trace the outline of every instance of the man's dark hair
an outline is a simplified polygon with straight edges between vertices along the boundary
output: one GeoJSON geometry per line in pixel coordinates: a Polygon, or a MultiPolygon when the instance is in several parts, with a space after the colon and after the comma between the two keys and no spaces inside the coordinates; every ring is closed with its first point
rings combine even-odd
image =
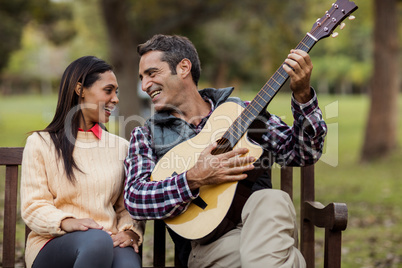
{"type": "Polygon", "coordinates": [[[145,43],[138,45],[137,50],[138,54],[141,56],[145,54],[150,51],[160,51],[164,53],[161,60],[167,62],[173,75],[176,74],[176,68],[178,63],[182,60],[186,58],[191,61],[192,65],[191,72],[192,78],[195,84],[198,85],[199,77],[200,79],[201,67],[200,62],[197,51],[195,47],[191,41],[187,38],[182,36],[174,35],[165,35],[159,34],[155,35],[145,43]]]}

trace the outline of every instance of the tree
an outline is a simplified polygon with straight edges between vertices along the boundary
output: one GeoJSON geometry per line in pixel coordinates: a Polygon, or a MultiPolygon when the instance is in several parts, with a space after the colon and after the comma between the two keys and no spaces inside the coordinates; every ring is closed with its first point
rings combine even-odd
{"type": "Polygon", "coordinates": [[[0,28],[0,32],[1,36],[6,37],[7,43],[4,39],[0,44],[0,70],[2,70],[7,64],[10,54],[10,52],[18,48],[22,32],[23,27],[27,21],[25,15],[27,11],[26,7],[29,1],[27,0],[18,0],[14,1],[0,0],[0,15],[1,19],[0,28]]]}
{"type": "Polygon", "coordinates": [[[215,16],[225,8],[229,2],[213,0],[182,1],[178,0],[159,1],[155,0],[142,1],[126,0],[101,0],[101,6],[106,24],[107,33],[110,45],[110,58],[121,88],[119,97],[121,101],[119,105],[120,116],[120,135],[129,138],[131,132],[134,127],[142,124],[144,120],[141,116],[141,112],[142,106],[137,92],[138,78],[138,69],[139,59],[137,55],[136,48],[137,44],[141,43],[156,33],[170,34],[180,32],[184,32],[194,26],[215,16]]]}
{"type": "Polygon", "coordinates": [[[142,36],[131,32],[131,28],[128,19],[128,10],[129,6],[127,1],[113,0],[102,0],[101,5],[105,20],[107,33],[109,41],[110,53],[110,60],[115,69],[119,84],[119,97],[120,101],[119,106],[120,118],[124,118],[124,122],[120,122],[120,135],[128,139],[130,136],[131,130],[141,122],[134,117],[139,115],[142,107],[137,93],[138,75],[138,60],[136,56],[136,49],[135,45],[142,36]]]}
{"type": "Polygon", "coordinates": [[[72,16],[70,9],[65,7],[69,4],[67,3],[55,3],[49,0],[38,0],[34,1],[24,0],[15,0],[11,1],[7,0],[0,0],[0,16],[1,20],[0,27],[0,35],[6,38],[3,42],[0,42],[0,71],[7,65],[11,52],[16,50],[20,47],[20,43],[23,29],[26,24],[31,21],[36,21],[40,26],[43,31],[52,42],[56,44],[60,44],[72,38],[75,33],[74,28],[69,25],[66,21],[70,20],[72,16]]]}
{"type": "Polygon", "coordinates": [[[399,50],[398,43],[398,33],[397,0],[374,0],[375,23],[374,30],[374,70],[371,82],[371,90],[370,94],[371,102],[367,123],[364,143],[361,156],[363,162],[380,158],[388,155],[397,148],[398,99],[398,95],[399,87],[398,83],[399,69],[398,54],[399,50]]]}
{"type": "Polygon", "coordinates": [[[58,68],[62,57],[59,49],[60,45],[64,44],[73,38],[76,33],[75,28],[72,23],[72,13],[69,2],[57,2],[49,0],[37,0],[33,1],[21,0],[10,1],[4,0],[0,0],[0,33],[4,40],[0,44],[0,93],[25,92],[39,89],[44,94],[52,92],[52,83],[53,79],[58,79],[59,75],[58,68]]]}

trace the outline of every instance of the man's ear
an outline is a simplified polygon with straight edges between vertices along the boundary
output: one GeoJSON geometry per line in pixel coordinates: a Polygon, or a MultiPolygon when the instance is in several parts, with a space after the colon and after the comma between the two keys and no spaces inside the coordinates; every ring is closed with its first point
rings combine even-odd
{"type": "Polygon", "coordinates": [[[178,67],[177,65],[177,70],[178,74],[182,76],[184,78],[188,75],[190,74],[191,76],[191,69],[192,65],[190,60],[186,58],[185,58],[179,62],[178,67]]]}
{"type": "Polygon", "coordinates": [[[82,85],[79,81],[76,86],[75,91],[78,96],[80,96],[80,92],[82,89],[82,98],[84,98],[84,94],[85,92],[82,87],[82,85]]]}

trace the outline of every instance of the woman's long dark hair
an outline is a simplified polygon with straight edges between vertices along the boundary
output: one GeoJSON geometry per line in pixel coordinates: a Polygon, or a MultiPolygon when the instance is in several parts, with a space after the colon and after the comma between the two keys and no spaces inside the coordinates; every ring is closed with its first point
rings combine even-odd
{"type": "Polygon", "coordinates": [[[63,74],[60,85],[56,110],[53,120],[43,131],[49,133],[55,147],[58,157],[63,159],[64,166],[67,177],[71,182],[75,183],[75,178],[73,170],[75,169],[80,171],[73,157],[73,152],[78,131],[80,120],[83,116],[82,112],[78,105],[81,103],[83,88],[87,88],[91,86],[100,78],[100,74],[114,70],[111,66],[104,61],[94,56],[84,56],[72,62],[66,69],[63,74]],[[78,83],[81,83],[79,95],[75,92],[78,83]]]}

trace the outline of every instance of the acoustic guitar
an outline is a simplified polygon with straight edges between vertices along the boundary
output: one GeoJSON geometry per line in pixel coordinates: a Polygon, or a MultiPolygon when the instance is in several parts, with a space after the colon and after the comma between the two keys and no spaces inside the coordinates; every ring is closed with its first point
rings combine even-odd
{"type": "MultiPolygon", "coordinates": [[[[263,152],[262,148],[249,140],[247,133],[251,125],[265,109],[289,77],[281,65],[246,108],[232,102],[227,102],[217,107],[208,120],[200,133],[194,137],[176,146],[169,151],[159,160],[152,173],[151,180],[155,181],[170,177],[175,174],[179,174],[188,170],[195,165],[200,154],[207,146],[216,141],[218,142],[218,147],[214,153],[218,154],[226,152],[235,148],[241,148],[245,147],[249,149],[249,154],[259,160],[263,152]]],[[[190,204],[185,212],[175,217],[164,220],[168,227],[181,236],[187,239],[196,240],[203,244],[212,242],[229,230],[235,227],[240,219],[242,207],[250,194],[250,190],[243,181],[214,185],[202,186],[199,190],[199,197],[190,204]]],[[[347,17],[358,8],[355,3],[347,0],[338,0],[324,16],[315,22],[310,32],[306,34],[296,48],[309,52],[318,41],[333,34],[334,29],[347,17]]],[[[256,177],[261,173],[256,171],[256,177]]]]}

